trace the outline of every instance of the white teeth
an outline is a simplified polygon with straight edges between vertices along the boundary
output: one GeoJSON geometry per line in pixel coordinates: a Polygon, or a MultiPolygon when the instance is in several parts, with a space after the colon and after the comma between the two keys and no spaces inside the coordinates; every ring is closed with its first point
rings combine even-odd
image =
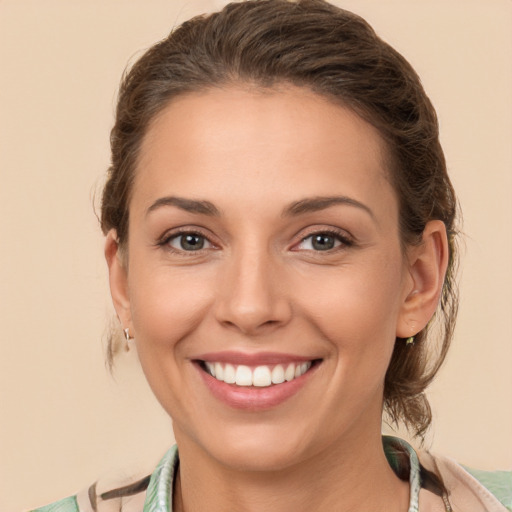
{"type": "Polygon", "coordinates": [[[236,386],[252,386],[252,370],[247,366],[241,365],[236,368],[236,386]]]}
{"type": "Polygon", "coordinates": [[[305,373],[311,367],[311,363],[309,362],[307,363],[303,363],[295,367],[294,377],[296,378],[299,377],[305,373]]]}
{"type": "Polygon", "coordinates": [[[216,376],[215,370],[215,366],[213,363],[205,362],[205,365],[210,374],[214,377],[216,376]]]}
{"type": "Polygon", "coordinates": [[[224,376],[223,381],[226,383],[230,384],[234,384],[236,381],[236,374],[234,366],[230,364],[226,364],[224,368],[224,376]]]}
{"type": "Polygon", "coordinates": [[[285,380],[285,374],[284,369],[282,365],[277,365],[272,371],[271,376],[271,380],[273,384],[279,384],[284,382],[285,380]]]}
{"type": "Polygon", "coordinates": [[[252,382],[254,386],[261,387],[269,387],[272,383],[271,374],[270,369],[266,366],[259,366],[254,369],[252,377],[252,382]]]}
{"type": "Polygon", "coordinates": [[[304,363],[301,365],[301,369],[303,375],[304,374],[311,368],[312,364],[312,363],[310,360],[309,362],[304,363]]]}
{"type": "Polygon", "coordinates": [[[223,380],[224,374],[224,370],[221,364],[217,362],[214,366],[214,372],[213,376],[214,376],[219,380],[223,380]]]}
{"type": "Polygon", "coordinates": [[[263,364],[252,369],[248,366],[244,365],[239,365],[225,364],[218,362],[205,362],[206,370],[215,378],[226,383],[241,386],[269,387],[273,384],[275,385],[290,381],[301,376],[311,368],[312,362],[294,363],[287,364],[286,369],[283,365],[279,364],[272,368],[263,364]]]}
{"type": "Polygon", "coordinates": [[[285,372],[285,379],[286,381],[290,381],[294,379],[295,375],[295,365],[293,364],[289,364],[285,372]]]}

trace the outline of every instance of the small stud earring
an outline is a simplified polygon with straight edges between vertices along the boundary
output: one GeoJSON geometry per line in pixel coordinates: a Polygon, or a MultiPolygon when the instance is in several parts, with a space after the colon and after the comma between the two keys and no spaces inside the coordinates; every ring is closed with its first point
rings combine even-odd
{"type": "Polygon", "coordinates": [[[127,352],[130,351],[130,342],[132,338],[130,336],[129,332],[129,328],[125,328],[124,330],[125,340],[125,349],[127,352]]]}
{"type": "Polygon", "coordinates": [[[414,336],[410,336],[410,337],[406,339],[406,345],[414,345],[414,336]]]}

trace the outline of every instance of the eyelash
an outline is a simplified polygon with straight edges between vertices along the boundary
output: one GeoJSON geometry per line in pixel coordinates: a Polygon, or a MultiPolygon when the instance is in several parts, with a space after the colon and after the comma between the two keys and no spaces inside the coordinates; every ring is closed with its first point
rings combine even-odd
{"type": "Polygon", "coordinates": [[[177,231],[171,233],[167,233],[157,242],[157,246],[162,247],[171,252],[179,255],[188,256],[192,254],[200,254],[204,251],[216,247],[214,243],[203,233],[197,230],[184,228],[177,231]],[[175,240],[185,236],[193,236],[198,237],[202,239],[212,247],[202,248],[195,250],[188,251],[184,249],[180,249],[170,246],[171,241],[175,240]]]}
{"type": "MultiPolygon", "coordinates": [[[[184,256],[189,256],[193,254],[200,254],[206,251],[218,247],[205,234],[198,230],[183,228],[170,234],[166,233],[157,243],[156,245],[164,248],[173,253],[184,256]],[[191,250],[179,249],[170,245],[171,241],[176,240],[187,235],[199,237],[212,247],[202,248],[195,250],[191,250]]],[[[301,238],[301,240],[292,247],[291,251],[300,251],[299,246],[309,239],[316,236],[326,236],[334,238],[338,245],[328,249],[323,250],[305,249],[305,250],[317,253],[331,253],[348,248],[354,245],[354,240],[345,233],[334,229],[320,229],[311,232],[301,238]]]]}
{"type": "MultiPolygon", "coordinates": [[[[329,249],[321,250],[305,249],[317,253],[325,252],[326,253],[332,253],[336,251],[345,249],[354,245],[354,240],[345,233],[334,229],[319,229],[311,232],[305,236],[301,238],[300,242],[293,247],[295,247],[316,236],[328,236],[334,238],[336,243],[336,240],[340,244],[329,249]]],[[[300,250],[299,248],[294,250],[300,250]]]]}

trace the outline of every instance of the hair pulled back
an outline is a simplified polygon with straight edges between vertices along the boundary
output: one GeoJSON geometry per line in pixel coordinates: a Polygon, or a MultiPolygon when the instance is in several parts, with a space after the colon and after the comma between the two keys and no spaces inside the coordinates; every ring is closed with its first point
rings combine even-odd
{"type": "Polygon", "coordinates": [[[102,198],[101,225],[104,233],[115,228],[120,245],[125,245],[128,234],[130,197],[140,146],[150,123],[171,99],[181,94],[240,83],[266,88],[281,84],[291,84],[309,89],[351,109],[378,129],[388,148],[387,167],[399,201],[400,228],[403,246],[419,243],[427,222],[434,219],[442,220],[447,228],[450,251],[448,270],[436,317],[435,336],[432,340],[432,323],[416,335],[414,346],[397,338],[385,381],[384,407],[393,422],[403,421],[416,435],[422,436],[431,422],[431,411],[424,392],[445,359],[455,322],[457,299],[454,274],[456,264],[455,223],[457,204],[440,144],[436,113],[412,67],[401,55],[378,37],[370,26],[360,17],[321,0],[254,0],[228,5],[218,13],[196,17],[186,22],[146,52],[123,78],[120,89],[114,126],[111,133],[112,160],[102,198]]]}

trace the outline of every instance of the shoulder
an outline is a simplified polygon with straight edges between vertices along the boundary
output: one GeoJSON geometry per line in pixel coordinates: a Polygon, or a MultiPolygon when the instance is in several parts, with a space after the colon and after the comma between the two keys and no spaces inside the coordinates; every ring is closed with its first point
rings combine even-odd
{"type": "Polygon", "coordinates": [[[171,494],[175,471],[179,463],[177,449],[175,445],[163,457],[152,474],[139,479],[122,480],[109,478],[100,480],[77,494],[43,507],[36,509],[30,512],[141,512],[146,506],[164,503],[165,507],[161,510],[168,510],[168,504],[171,494]]]}
{"type": "Polygon", "coordinates": [[[71,496],[61,500],[52,504],[35,509],[31,512],[79,512],[76,496],[71,496]]]}
{"type": "Polygon", "coordinates": [[[419,452],[420,463],[440,476],[449,493],[449,499],[454,511],[495,512],[501,512],[512,511],[512,471],[485,471],[469,469],[460,465],[450,458],[441,456],[434,456],[429,453],[419,452]]]}
{"type": "Polygon", "coordinates": [[[140,512],[143,510],[145,501],[147,484],[150,478],[149,476],[141,480],[126,482],[120,482],[114,483],[112,480],[103,482],[98,482],[85,489],[77,494],[42,507],[36,509],[30,512],[110,512],[122,510],[124,512],[140,512]]]}
{"type": "Polygon", "coordinates": [[[499,499],[508,510],[512,511],[512,471],[485,471],[464,467],[463,469],[479,482],[495,496],[499,499]]]}

